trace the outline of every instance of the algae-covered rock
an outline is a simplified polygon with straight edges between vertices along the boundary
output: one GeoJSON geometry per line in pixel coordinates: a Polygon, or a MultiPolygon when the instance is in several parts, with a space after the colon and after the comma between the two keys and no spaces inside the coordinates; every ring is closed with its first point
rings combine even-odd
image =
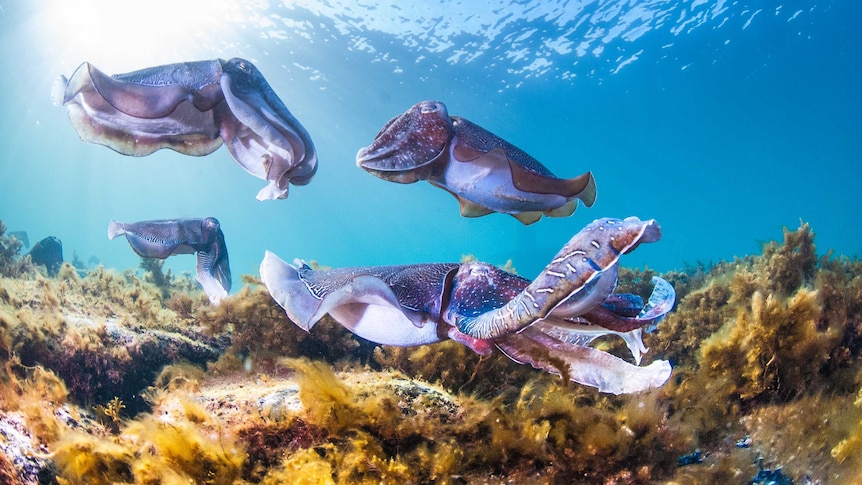
{"type": "Polygon", "coordinates": [[[8,347],[22,365],[30,367],[39,365],[52,370],[63,379],[73,400],[80,404],[104,404],[116,396],[124,402],[129,415],[148,408],[141,392],[151,385],[163,366],[178,361],[187,361],[202,365],[218,359],[228,342],[205,335],[194,327],[182,326],[180,320],[158,304],[158,299],[148,300],[149,289],[136,281],[122,285],[100,271],[79,280],[75,271],[64,272],[65,264],[59,272],[62,277],[55,281],[40,278],[20,280],[0,279],[6,296],[0,304],[0,317],[8,347]]]}
{"type": "MultiPolygon", "coordinates": [[[[245,277],[246,287],[213,308],[194,285],[149,266],[144,276],[99,267],[82,276],[67,264],[51,279],[26,271],[0,280],[0,412],[29,431],[33,449],[49,482],[55,476],[68,483],[740,483],[772,475],[800,482],[840,483],[859,479],[862,419],[862,263],[854,259],[815,254],[814,233],[804,224],[796,231],[785,231],[783,241],[764,244],[764,253],[660,275],[676,286],[678,305],[645,341],[650,353],[674,362],[674,375],[662,388],[639,394],[612,397],[514,363],[499,354],[483,358],[453,341],[413,348],[385,347],[363,341],[326,319],[310,335],[289,322],[255,277],[245,277]]],[[[644,294],[654,270],[622,269],[617,291],[644,294]]],[[[619,338],[607,336],[594,344],[627,359],[619,338]]],[[[0,481],[12,471],[0,438],[0,481]]]]}

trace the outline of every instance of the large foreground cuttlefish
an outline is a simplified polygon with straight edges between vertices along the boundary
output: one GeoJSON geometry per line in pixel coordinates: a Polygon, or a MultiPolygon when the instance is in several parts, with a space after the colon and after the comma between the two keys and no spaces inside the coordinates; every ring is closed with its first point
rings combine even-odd
{"type": "Polygon", "coordinates": [[[202,286],[211,303],[217,304],[228,295],[231,287],[231,277],[228,254],[223,233],[218,220],[211,217],[200,219],[157,220],[128,223],[110,221],[108,232],[109,240],[124,235],[134,251],[142,257],[164,259],[175,254],[197,254],[196,272],[196,279],[202,286]]]}
{"type": "Polygon", "coordinates": [[[67,107],[69,118],[82,140],[107,146],[124,155],[145,156],[164,147],[187,155],[202,156],[210,154],[224,143],[235,161],[249,173],[269,183],[256,195],[259,200],[287,198],[289,184],[304,185],[310,182],[317,169],[316,151],[309,135],[276,94],[258,69],[247,60],[235,58],[228,61],[220,60],[189,62],[152,67],[128,73],[109,76],[85,61],[68,79],[60,76],[52,94],[55,104],[67,107]]]}
{"type": "Polygon", "coordinates": [[[655,220],[624,219],[598,219],[574,236],[533,282],[484,263],[440,263],[314,270],[299,259],[292,266],[267,250],[260,267],[261,278],[271,295],[295,324],[308,331],[327,313],[356,335],[383,345],[408,346],[422,345],[453,339],[486,356],[496,347],[515,361],[567,377],[573,381],[611,393],[632,393],[660,386],[671,376],[671,365],[662,359],[640,367],[641,354],[647,351],[641,339],[643,328],[657,324],[674,305],[675,293],[671,285],[660,278],[653,278],[654,289],[646,305],[637,295],[615,294],[619,256],[634,249],[639,243],[657,241],[662,234],[655,220]],[[638,366],[588,346],[597,336],[616,333],[625,340],[638,366]]]}
{"type": "Polygon", "coordinates": [[[580,199],[588,208],[594,203],[596,196],[595,182],[590,172],[568,179],[559,179],[539,162],[522,150],[472,122],[457,116],[450,116],[444,104],[438,101],[423,101],[413,106],[406,112],[390,120],[380,131],[370,145],[359,150],[357,154],[357,166],[382,179],[405,184],[424,180],[453,194],[459,201],[461,214],[466,217],[479,217],[493,212],[508,213],[527,225],[538,221],[542,215],[561,217],[570,216],[575,210],[580,199]]]}

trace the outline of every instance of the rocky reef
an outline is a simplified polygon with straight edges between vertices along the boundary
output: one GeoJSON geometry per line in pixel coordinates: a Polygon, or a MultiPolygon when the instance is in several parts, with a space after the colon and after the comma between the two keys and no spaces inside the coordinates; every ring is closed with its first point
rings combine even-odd
{"type": "MultiPolygon", "coordinates": [[[[334,322],[324,319],[310,335],[290,323],[255,277],[244,276],[244,288],[212,307],[189,275],[161,275],[161,266],[145,261],[137,271],[117,272],[100,266],[82,276],[67,263],[52,278],[20,254],[21,244],[8,236],[0,225],[0,483],[71,483],[677,483],[859,483],[862,474],[862,261],[815,252],[814,233],[806,224],[784,232],[783,240],[765,244],[761,254],[660,275],[676,286],[678,306],[645,341],[649,355],[672,360],[675,374],[663,388],[635,395],[607,395],[516,364],[499,354],[483,357],[452,341],[413,349],[378,346],[354,337],[334,322]]],[[[648,296],[652,269],[622,270],[619,290],[648,296]]],[[[621,340],[610,335],[593,344],[627,359],[629,354],[621,340]]]]}

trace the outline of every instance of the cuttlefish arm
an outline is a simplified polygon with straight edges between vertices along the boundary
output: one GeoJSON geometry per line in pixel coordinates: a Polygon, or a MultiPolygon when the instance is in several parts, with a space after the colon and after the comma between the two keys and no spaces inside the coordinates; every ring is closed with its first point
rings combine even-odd
{"type": "Polygon", "coordinates": [[[314,270],[298,259],[292,266],[267,250],[260,267],[261,279],[273,298],[285,311],[291,321],[307,332],[327,313],[346,328],[358,336],[382,345],[409,346],[438,342],[446,338],[445,332],[442,336],[437,327],[443,288],[447,275],[458,266],[445,264],[346,268],[331,270],[314,270]]]}
{"type": "Polygon", "coordinates": [[[571,344],[584,346],[588,345],[596,338],[610,334],[617,335],[624,340],[636,363],[640,364],[642,354],[648,351],[642,340],[643,329],[651,332],[673,307],[676,296],[672,285],[662,278],[653,277],[652,281],[654,288],[646,305],[641,302],[638,313],[631,316],[622,315],[619,313],[632,314],[627,311],[635,307],[623,302],[636,302],[641,299],[635,295],[612,295],[607,300],[612,300],[614,304],[604,303],[577,317],[569,319],[555,318],[556,312],[552,312],[550,317],[534,323],[533,327],[554,338],[571,344]],[[626,308],[619,308],[622,303],[626,308]]]}
{"type": "Polygon", "coordinates": [[[615,268],[621,255],[635,249],[639,243],[657,241],[661,236],[660,227],[655,220],[642,221],[633,217],[624,220],[607,218],[594,221],[583,229],[568,242],[534,281],[504,306],[475,317],[451,315],[450,320],[462,332],[480,339],[489,339],[518,331],[546,317],[559,307],[564,308],[575,305],[579,298],[602,301],[610,294],[609,285],[598,285],[603,291],[596,295],[596,279],[600,281],[604,273],[615,268]]]}
{"type": "Polygon", "coordinates": [[[71,121],[82,140],[107,146],[124,155],[145,156],[164,147],[187,155],[202,156],[213,152],[224,142],[235,161],[249,173],[269,183],[258,195],[259,200],[287,197],[288,183],[306,185],[316,172],[317,162],[315,149],[306,130],[289,111],[254,65],[243,59],[234,58],[228,61],[218,60],[179,63],[153,67],[124,74],[108,76],[85,61],[69,79],[61,76],[55,84],[52,94],[55,104],[66,107],[71,121]]]}
{"type": "Polygon", "coordinates": [[[451,193],[458,199],[463,217],[477,217],[494,212],[509,213],[526,224],[534,222],[544,215],[566,217],[575,210],[579,198],[587,207],[592,205],[596,196],[596,188],[591,172],[571,179],[558,179],[544,166],[525,152],[490,132],[460,117],[450,116],[444,104],[438,101],[423,101],[415,105],[402,114],[390,120],[377,135],[372,143],[357,153],[357,165],[373,175],[388,181],[408,183],[424,180],[451,193]]]}
{"type": "Polygon", "coordinates": [[[231,277],[228,254],[223,233],[217,219],[209,217],[202,219],[161,220],[124,223],[111,220],[108,230],[109,240],[124,235],[134,251],[142,257],[164,259],[172,255],[197,253],[196,280],[200,283],[211,302],[216,304],[229,293],[231,286],[231,277]]]}
{"type": "Polygon", "coordinates": [[[316,151],[309,134],[283,103],[257,68],[251,63],[243,59],[235,58],[222,63],[221,87],[228,109],[219,109],[220,134],[233,158],[249,173],[268,182],[267,186],[258,193],[257,200],[287,198],[288,184],[304,185],[310,182],[317,169],[316,151]]]}
{"type": "Polygon", "coordinates": [[[664,360],[657,360],[646,366],[635,366],[606,352],[556,339],[533,327],[529,327],[518,333],[508,334],[494,340],[496,347],[517,363],[526,364],[553,374],[562,375],[575,382],[585,385],[596,387],[599,391],[616,394],[639,392],[662,386],[669,378],[672,371],[670,363],[664,360]]]}

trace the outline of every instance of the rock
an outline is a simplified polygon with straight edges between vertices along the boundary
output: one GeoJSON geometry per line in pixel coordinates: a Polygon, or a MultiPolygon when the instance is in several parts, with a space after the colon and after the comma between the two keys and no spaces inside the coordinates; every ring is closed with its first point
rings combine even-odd
{"type": "Polygon", "coordinates": [[[35,264],[45,266],[49,276],[56,276],[63,262],[62,243],[59,239],[53,236],[49,236],[36,243],[33,247],[30,252],[31,261],[35,264]]]}

